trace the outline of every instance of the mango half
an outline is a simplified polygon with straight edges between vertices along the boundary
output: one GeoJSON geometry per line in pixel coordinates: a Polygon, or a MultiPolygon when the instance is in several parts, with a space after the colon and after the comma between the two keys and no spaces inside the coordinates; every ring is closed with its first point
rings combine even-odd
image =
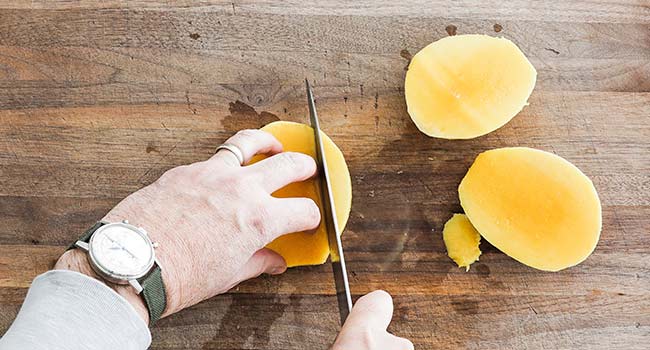
{"type": "Polygon", "coordinates": [[[554,154],[530,148],[515,147],[489,150],[478,156],[463,179],[458,189],[461,205],[472,224],[484,239],[506,254],[526,265],[545,271],[558,271],[575,265],[586,259],[596,247],[601,232],[601,204],[595,188],[589,178],[570,162],[554,154]]]}
{"type": "MultiPolygon", "coordinates": [[[[327,234],[322,220],[320,225],[315,231],[291,233],[280,237],[270,243],[267,247],[281,255],[285,260],[288,267],[323,264],[329,256],[329,247],[327,234]]],[[[321,131],[321,135],[325,151],[338,221],[339,229],[343,231],[348,220],[351,208],[352,191],[350,174],[342,152],[330,138],[321,131]]],[[[316,158],[314,132],[310,126],[298,123],[285,121],[277,121],[264,126],[261,130],[271,133],[282,143],[284,151],[300,152],[316,158]]],[[[321,217],[323,214],[317,179],[313,178],[302,182],[291,184],[271,194],[278,198],[301,197],[308,197],[315,201],[321,209],[321,217]]],[[[256,156],[252,162],[262,160],[265,156],[256,156]]]]}
{"type": "Polygon", "coordinates": [[[536,82],[536,70],[516,45],[507,39],[480,35],[457,35],[441,39],[425,47],[414,56],[409,65],[405,80],[405,95],[408,112],[418,129],[429,136],[447,139],[467,139],[481,136],[497,129],[507,123],[525,106],[536,82]]]}

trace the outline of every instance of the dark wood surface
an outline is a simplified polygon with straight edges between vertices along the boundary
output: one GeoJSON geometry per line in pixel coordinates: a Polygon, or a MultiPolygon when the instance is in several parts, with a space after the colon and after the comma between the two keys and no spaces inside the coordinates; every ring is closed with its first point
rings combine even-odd
{"type": "MultiPolygon", "coordinates": [[[[277,119],[307,122],[303,78],[312,79],[323,128],[343,150],[351,170],[354,197],[351,217],[344,238],[353,293],[357,296],[382,287],[395,296],[395,315],[390,330],[413,340],[417,349],[647,349],[650,336],[650,3],[645,0],[595,1],[275,1],[132,2],[65,2],[8,0],[0,4],[0,334],[10,325],[34,276],[48,269],[69,242],[126,195],[153,181],[168,168],[210,157],[214,147],[240,128],[257,127],[277,119]],[[595,253],[579,266],[557,273],[545,273],[523,266],[484,243],[481,260],[467,274],[447,259],[440,232],[445,221],[460,209],[456,188],[475,156],[486,149],[519,145],[553,151],[574,163],[594,181],[603,204],[603,232],[595,253]],[[405,110],[403,80],[409,57],[427,44],[452,33],[482,33],[507,37],[518,44],[538,70],[538,82],[527,108],[504,127],[484,137],[466,141],[431,140],[416,129],[405,110]]],[[[328,265],[293,269],[280,277],[262,277],[161,321],[154,329],[153,349],[326,349],[337,333],[337,310],[328,265]]]]}

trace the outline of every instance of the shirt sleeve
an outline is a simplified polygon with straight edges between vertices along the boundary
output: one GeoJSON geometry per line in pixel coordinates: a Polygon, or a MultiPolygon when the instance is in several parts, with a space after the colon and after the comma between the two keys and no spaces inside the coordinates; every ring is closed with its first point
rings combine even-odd
{"type": "Polygon", "coordinates": [[[79,349],[98,350],[102,349],[139,350],[146,350],[151,342],[151,335],[147,325],[127,301],[104,283],[80,273],[66,270],[53,270],[40,275],[34,279],[19,313],[7,332],[0,340],[0,350],[26,350],[37,349],[60,350],[79,349]]]}

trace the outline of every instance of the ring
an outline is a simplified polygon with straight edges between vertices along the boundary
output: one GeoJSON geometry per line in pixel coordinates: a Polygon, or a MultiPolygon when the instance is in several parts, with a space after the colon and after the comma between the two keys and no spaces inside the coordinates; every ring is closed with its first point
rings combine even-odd
{"type": "Polygon", "coordinates": [[[215,153],[217,153],[221,150],[226,150],[232,153],[238,160],[240,165],[244,165],[244,157],[242,151],[236,146],[230,143],[225,143],[217,147],[215,153]]]}

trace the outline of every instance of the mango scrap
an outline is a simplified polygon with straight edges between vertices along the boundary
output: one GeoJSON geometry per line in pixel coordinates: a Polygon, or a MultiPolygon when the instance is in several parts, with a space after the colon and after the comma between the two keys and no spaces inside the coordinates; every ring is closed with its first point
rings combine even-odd
{"type": "Polygon", "coordinates": [[[441,39],[427,46],[417,53],[410,62],[405,81],[405,94],[408,112],[418,129],[429,136],[448,139],[467,139],[481,136],[497,129],[507,123],[525,106],[536,82],[536,70],[516,45],[509,40],[482,35],[456,35],[441,39]]]}
{"type": "Polygon", "coordinates": [[[506,254],[526,265],[545,271],[558,271],[575,265],[586,259],[596,247],[601,232],[601,205],[595,188],[589,178],[570,162],[554,154],[539,150],[521,147],[492,149],[480,154],[476,159],[459,186],[460,201],[466,215],[482,237],[506,254]]]}
{"type": "MultiPolygon", "coordinates": [[[[329,256],[329,247],[326,231],[321,220],[321,225],[314,231],[293,233],[282,236],[270,243],[267,247],[281,255],[286,261],[288,267],[323,264],[329,256]]],[[[352,195],[350,174],[345,160],[341,151],[328,136],[321,131],[322,139],[325,151],[338,221],[339,228],[342,232],[347,222],[350,212],[352,195]]],[[[283,144],[283,150],[303,153],[315,157],[314,131],[309,125],[285,121],[277,121],[269,124],[260,129],[273,134],[283,144]]],[[[280,198],[299,197],[307,197],[313,199],[321,209],[321,216],[323,215],[322,208],[319,198],[319,189],[316,179],[312,178],[302,182],[291,184],[273,193],[273,196],[280,198]]],[[[252,162],[260,161],[265,156],[256,156],[252,162]]]]}
{"type": "Polygon", "coordinates": [[[466,216],[462,214],[455,214],[444,224],[443,234],[443,238],[447,251],[448,256],[460,267],[465,267],[469,272],[470,265],[478,260],[481,253],[479,248],[480,238],[479,234],[466,216]]]}

